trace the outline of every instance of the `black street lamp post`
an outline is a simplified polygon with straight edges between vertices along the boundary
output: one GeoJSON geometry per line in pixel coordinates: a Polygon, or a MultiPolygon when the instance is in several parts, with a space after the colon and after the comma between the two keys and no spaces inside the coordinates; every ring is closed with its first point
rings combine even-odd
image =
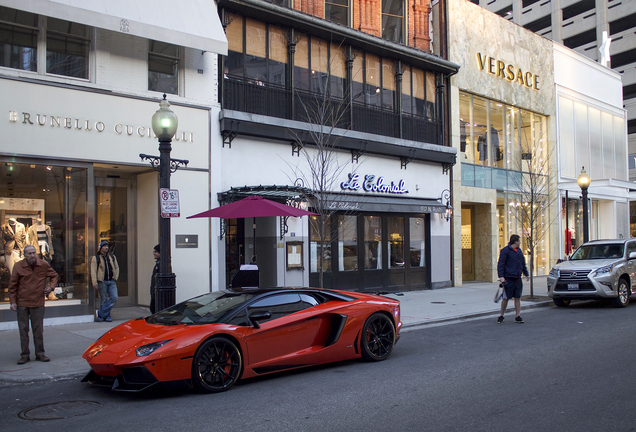
{"type": "Polygon", "coordinates": [[[583,221],[583,243],[589,242],[589,233],[588,210],[588,188],[591,182],[590,176],[585,171],[583,166],[581,172],[577,179],[577,183],[581,189],[582,193],[583,221]]]}
{"type": "MultiPolygon", "coordinates": [[[[181,166],[187,166],[189,160],[170,159],[171,141],[177,130],[178,124],[178,118],[170,108],[165,93],[160,103],[160,109],[152,116],[152,129],[159,141],[160,157],[143,154],[139,155],[142,160],[149,160],[154,169],[160,173],[160,189],[170,189],[170,175],[181,166]]],[[[160,266],[155,285],[155,294],[156,312],[176,304],[176,275],[172,273],[171,260],[171,235],[170,218],[160,216],[160,266]]]]}

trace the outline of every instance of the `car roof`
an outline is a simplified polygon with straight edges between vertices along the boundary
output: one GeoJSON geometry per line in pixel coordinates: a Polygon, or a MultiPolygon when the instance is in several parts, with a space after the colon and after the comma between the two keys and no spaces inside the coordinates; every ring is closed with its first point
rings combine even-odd
{"type": "Polygon", "coordinates": [[[595,244],[616,244],[618,243],[623,244],[631,240],[635,240],[636,238],[622,238],[620,239],[604,239],[592,240],[585,243],[584,244],[584,245],[595,244]]]}
{"type": "Polygon", "coordinates": [[[279,292],[316,292],[340,298],[341,299],[347,301],[355,300],[356,297],[337,291],[326,289],[307,287],[269,287],[247,288],[234,287],[227,289],[227,292],[241,294],[245,293],[257,295],[279,292]]]}

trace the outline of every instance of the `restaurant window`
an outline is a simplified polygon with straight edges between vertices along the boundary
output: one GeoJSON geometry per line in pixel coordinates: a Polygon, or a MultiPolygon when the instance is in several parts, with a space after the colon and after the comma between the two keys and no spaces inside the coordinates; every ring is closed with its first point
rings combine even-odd
{"type": "MultiPolygon", "coordinates": [[[[82,168],[48,165],[23,164],[8,162],[0,162],[2,177],[9,181],[0,182],[0,224],[4,237],[11,236],[15,238],[15,243],[11,248],[5,247],[2,264],[11,273],[16,262],[24,260],[24,246],[31,245],[35,247],[39,258],[46,260],[59,275],[58,285],[47,301],[56,301],[55,306],[86,304],[88,300],[87,236],[86,227],[87,181],[87,170],[82,168]]],[[[3,286],[0,292],[0,302],[9,302],[7,287],[3,286]]]]}
{"type": "Polygon", "coordinates": [[[325,20],[336,23],[344,26],[348,26],[349,18],[349,0],[325,0],[325,20]]]}
{"type": "Polygon", "coordinates": [[[267,41],[266,34],[266,24],[258,21],[247,18],[245,28],[245,37],[246,41],[245,48],[245,77],[255,84],[263,85],[267,78],[267,69],[266,46],[267,41]]]}
{"type": "Polygon", "coordinates": [[[48,73],[86,79],[88,75],[89,46],[90,40],[88,37],[88,27],[84,25],[54,18],[47,18],[46,59],[46,72],[48,73]]]}
{"type": "Polygon", "coordinates": [[[400,217],[388,217],[388,234],[389,256],[389,268],[405,268],[404,251],[404,218],[400,217]]]}
{"type": "Polygon", "coordinates": [[[403,0],[382,0],[382,38],[389,41],[397,43],[403,43],[403,31],[404,9],[404,4],[403,0]]]}
{"type": "Polygon", "coordinates": [[[338,217],[338,245],[339,267],[339,271],[349,271],[358,270],[357,220],[356,216],[342,215],[338,217]]]}
{"type": "Polygon", "coordinates": [[[228,19],[230,22],[226,28],[226,35],[228,42],[228,55],[225,59],[224,79],[231,76],[242,77],[244,76],[244,56],[243,58],[244,46],[243,17],[237,15],[229,14],[228,19]]]}
{"type": "Polygon", "coordinates": [[[381,244],[382,236],[382,218],[379,216],[364,216],[364,243],[365,269],[382,269],[382,248],[381,244]]]}
{"type": "Polygon", "coordinates": [[[287,63],[287,44],[286,33],[284,29],[269,25],[269,40],[268,75],[268,83],[276,84],[284,87],[286,83],[287,63]]]}
{"type": "Polygon", "coordinates": [[[344,47],[333,43],[332,42],[330,52],[330,74],[329,78],[330,86],[330,95],[337,98],[343,98],[345,94],[346,84],[346,63],[345,61],[346,57],[344,47]]]}
{"type": "Polygon", "coordinates": [[[409,218],[410,243],[409,258],[411,267],[425,267],[425,227],[424,218],[409,218]]]}
{"type": "Polygon", "coordinates": [[[413,67],[405,66],[403,70],[402,81],[402,103],[401,109],[404,114],[437,119],[435,100],[435,74],[413,67]]]}
{"type": "Polygon", "coordinates": [[[148,90],[164,93],[173,94],[178,94],[178,78],[179,50],[178,46],[163,42],[150,40],[149,42],[148,63],[148,90]]]}
{"type": "Polygon", "coordinates": [[[331,271],[331,258],[332,254],[331,249],[331,216],[323,216],[322,218],[324,238],[322,245],[320,239],[321,221],[320,217],[314,216],[310,216],[310,272],[318,272],[320,268],[320,258],[322,255],[323,263],[323,271],[331,271]]]}
{"type": "Polygon", "coordinates": [[[37,67],[38,21],[38,16],[34,14],[0,6],[0,66],[23,70],[37,72],[37,67]]]}
{"type": "Polygon", "coordinates": [[[311,37],[311,57],[310,90],[315,93],[321,94],[325,95],[329,74],[329,60],[328,43],[317,38],[311,37]]]}
{"type": "Polygon", "coordinates": [[[309,36],[302,34],[298,34],[298,41],[296,45],[296,51],[294,57],[294,83],[295,89],[308,91],[310,87],[309,52],[309,36]]]}

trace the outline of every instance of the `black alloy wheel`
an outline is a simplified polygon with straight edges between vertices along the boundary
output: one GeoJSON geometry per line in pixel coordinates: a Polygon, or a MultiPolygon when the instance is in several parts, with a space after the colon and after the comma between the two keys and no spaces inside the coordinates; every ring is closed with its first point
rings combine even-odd
{"type": "Polygon", "coordinates": [[[567,307],[571,304],[571,300],[570,299],[558,298],[553,298],[553,300],[554,304],[558,307],[567,307]]]}
{"type": "Polygon", "coordinates": [[[392,351],[395,341],[395,328],[391,319],[387,316],[381,313],[376,313],[367,319],[363,327],[361,338],[361,350],[363,359],[370,361],[381,361],[386,359],[392,351]]]}
{"type": "Polygon", "coordinates": [[[629,296],[630,292],[630,289],[626,280],[624,279],[619,279],[617,291],[618,295],[613,301],[613,306],[618,308],[627,306],[630,300],[629,296]]]}
{"type": "Polygon", "coordinates": [[[237,346],[231,341],[223,337],[213,337],[205,342],[198,348],[193,360],[192,371],[192,377],[193,385],[199,390],[206,393],[215,393],[225,391],[232,387],[236,383],[240,377],[242,366],[242,358],[241,353],[237,346]]]}

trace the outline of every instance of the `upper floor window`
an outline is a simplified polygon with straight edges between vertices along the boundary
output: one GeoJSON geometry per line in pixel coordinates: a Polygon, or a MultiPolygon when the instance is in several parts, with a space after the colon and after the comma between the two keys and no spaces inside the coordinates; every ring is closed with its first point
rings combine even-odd
{"type": "Polygon", "coordinates": [[[88,79],[90,39],[88,26],[63,20],[47,17],[41,18],[35,14],[4,7],[0,7],[0,66],[28,71],[53,74],[88,79]],[[38,49],[46,54],[46,66],[38,65],[38,49]]]}
{"type": "Polygon", "coordinates": [[[178,94],[178,76],[179,54],[179,47],[168,43],[150,40],[149,42],[148,65],[148,90],[171,94],[178,94]]]}
{"type": "Polygon", "coordinates": [[[84,25],[70,22],[53,18],[47,18],[46,59],[46,72],[48,73],[79,78],[88,78],[88,70],[89,48],[88,27],[84,25]]]}
{"type": "Polygon", "coordinates": [[[386,40],[400,44],[404,42],[403,38],[404,4],[403,0],[382,0],[382,38],[386,40]]]}
{"type": "Polygon", "coordinates": [[[29,71],[37,71],[38,19],[37,15],[0,6],[0,66],[29,71]]]}
{"type": "Polygon", "coordinates": [[[349,24],[349,0],[325,0],[325,19],[332,22],[346,26],[350,25],[349,24]]]}
{"type": "Polygon", "coordinates": [[[403,113],[424,117],[428,117],[432,119],[436,118],[435,105],[436,98],[435,89],[435,77],[434,73],[424,71],[415,67],[405,66],[403,71],[402,82],[401,108],[403,113]]]}

